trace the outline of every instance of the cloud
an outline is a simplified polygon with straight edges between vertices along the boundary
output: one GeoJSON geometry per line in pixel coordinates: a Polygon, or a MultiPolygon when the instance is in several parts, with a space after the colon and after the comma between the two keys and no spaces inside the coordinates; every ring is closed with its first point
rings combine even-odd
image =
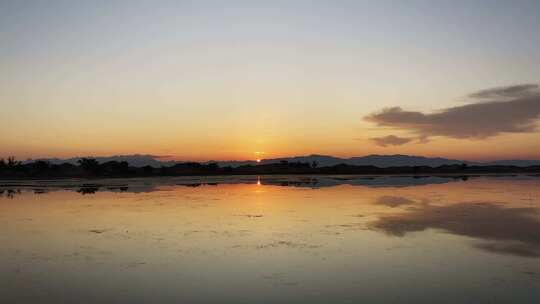
{"type": "Polygon", "coordinates": [[[539,90],[539,86],[536,84],[520,84],[522,85],[517,85],[501,87],[492,88],[476,92],[469,94],[470,98],[487,99],[491,99],[498,100],[496,99],[517,98],[528,97],[538,95],[540,94],[539,90]]]}
{"type": "Polygon", "coordinates": [[[385,147],[388,146],[397,146],[405,144],[410,142],[413,141],[413,138],[400,137],[393,135],[389,135],[384,137],[379,137],[371,138],[369,139],[377,144],[377,145],[385,147]]]}
{"type": "Polygon", "coordinates": [[[526,85],[497,88],[477,92],[470,95],[475,98],[490,100],[465,105],[447,108],[433,113],[426,113],[415,111],[406,111],[399,107],[386,108],[379,112],[366,116],[365,120],[374,123],[378,126],[387,127],[408,131],[419,137],[427,138],[431,136],[442,136],[460,139],[482,139],[498,135],[502,133],[528,133],[537,131],[537,120],[540,115],[540,92],[537,85],[526,85]]]}

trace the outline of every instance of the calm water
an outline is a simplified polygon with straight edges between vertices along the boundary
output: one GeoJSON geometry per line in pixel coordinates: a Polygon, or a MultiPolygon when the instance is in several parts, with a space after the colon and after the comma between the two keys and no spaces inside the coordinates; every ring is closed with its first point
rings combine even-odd
{"type": "Polygon", "coordinates": [[[444,178],[349,178],[240,177],[204,179],[149,179],[92,181],[95,185],[82,185],[85,181],[27,182],[4,182],[0,188],[0,303],[540,303],[540,178],[528,177],[471,178],[467,180],[444,178]]]}

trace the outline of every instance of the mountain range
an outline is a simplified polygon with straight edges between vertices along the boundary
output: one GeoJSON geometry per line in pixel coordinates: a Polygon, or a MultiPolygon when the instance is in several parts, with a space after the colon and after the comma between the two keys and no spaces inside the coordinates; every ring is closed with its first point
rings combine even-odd
{"type": "MultiPolygon", "coordinates": [[[[266,159],[264,159],[259,162],[254,160],[238,161],[208,161],[203,163],[216,163],[222,167],[228,166],[237,167],[244,165],[252,165],[278,163],[283,161],[294,162],[312,163],[316,162],[318,166],[323,167],[332,166],[340,164],[344,164],[362,166],[374,166],[382,168],[404,166],[426,166],[435,167],[443,165],[461,164],[487,166],[499,165],[518,166],[524,167],[527,166],[540,165],[540,160],[501,160],[486,162],[474,162],[462,160],[404,155],[371,155],[347,158],[341,158],[332,156],[311,154],[313,155],[266,159]]],[[[102,157],[93,157],[89,156],[86,158],[93,158],[102,163],[110,161],[127,161],[131,166],[138,167],[150,166],[158,168],[163,166],[167,167],[187,161],[161,161],[158,156],[134,154],[135,155],[121,155],[102,157]]],[[[63,159],[57,158],[39,159],[47,161],[53,164],[69,163],[76,164],[81,157],[75,157],[63,159]]],[[[38,159],[26,161],[27,163],[38,159]]]]}

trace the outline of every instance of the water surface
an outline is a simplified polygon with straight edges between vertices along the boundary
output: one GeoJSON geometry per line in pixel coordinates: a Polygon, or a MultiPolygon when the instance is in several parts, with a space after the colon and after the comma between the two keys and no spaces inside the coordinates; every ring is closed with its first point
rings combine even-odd
{"type": "Polygon", "coordinates": [[[459,178],[451,177],[400,177],[372,178],[338,177],[282,177],[252,177],[176,178],[84,181],[80,180],[9,182],[2,182],[0,188],[0,303],[397,303],[540,303],[540,178],[523,176],[459,178]]]}

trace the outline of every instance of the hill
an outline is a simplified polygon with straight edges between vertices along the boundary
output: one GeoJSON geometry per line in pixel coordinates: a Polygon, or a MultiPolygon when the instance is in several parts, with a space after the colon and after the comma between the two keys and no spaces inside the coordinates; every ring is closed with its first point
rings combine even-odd
{"type": "MultiPolygon", "coordinates": [[[[435,157],[436,158],[427,157],[395,154],[397,155],[371,155],[347,158],[342,158],[326,155],[311,154],[313,155],[265,159],[259,163],[254,160],[248,160],[238,161],[234,160],[228,161],[207,161],[202,164],[216,163],[221,167],[227,167],[229,166],[234,168],[247,165],[268,164],[272,164],[279,163],[284,161],[292,163],[315,163],[321,167],[335,166],[341,164],[356,166],[375,166],[381,168],[408,166],[426,166],[435,167],[447,165],[465,164],[479,166],[514,166],[523,167],[540,165],[540,160],[502,160],[486,162],[474,162],[463,160],[451,159],[435,157]]],[[[103,157],[84,157],[87,158],[94,158],[100,163],[104,163],[112,161],[123,162],[127,162],[130,166],[137,167],[151,166],[155,168],[164,167],[170,167],[186,161],[162,161],[159,157],[152,155],[136,155],[122,155],[103,157]]],[[[83,157],[73,157],[75,158],[62,159],[56,158],[29,160],[23,163],[28,163],[39,160],[49,161],[52,164],[60,164],[67,163],[76,165],[78,160],[83,157]]]]}

